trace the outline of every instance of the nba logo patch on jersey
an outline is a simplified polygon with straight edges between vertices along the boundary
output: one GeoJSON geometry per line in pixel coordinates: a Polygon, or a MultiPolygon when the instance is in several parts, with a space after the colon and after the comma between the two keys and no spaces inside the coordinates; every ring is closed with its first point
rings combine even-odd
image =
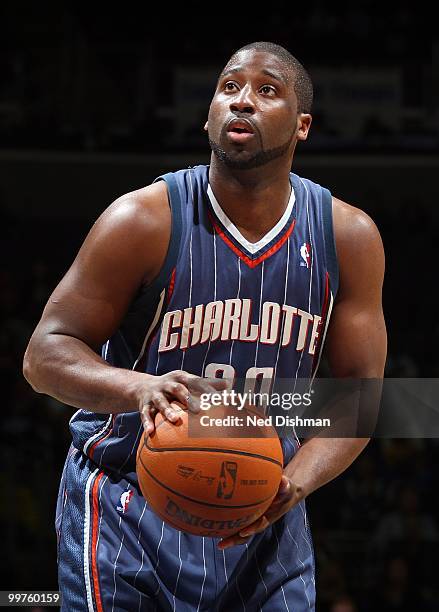
{"type": "Polygon", "coordinates": [[[311,245],[308,243],[303,243],[301,247],[300,248],[300,255],[302,259],[302,261],[300,261],[300,266],[305,267],[309,269],[310,268],[311,258],[311,245]]]}
{"type": "Polygon", "coordinates": [[[118,511],[123,513],[123,514],[127,511],[129,503],[133,495],[133,490],[129,490],[121,494],[120,501],[120,505],[116,506],[118,511]]]}

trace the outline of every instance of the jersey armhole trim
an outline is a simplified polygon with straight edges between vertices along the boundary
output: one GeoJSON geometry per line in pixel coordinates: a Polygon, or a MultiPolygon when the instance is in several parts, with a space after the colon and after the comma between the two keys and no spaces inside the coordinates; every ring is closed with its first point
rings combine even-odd
{"type": "Polygon", "coordinates": [[[154,294],[160,295],[161,291],[169,284],[172,272],[176,265],[179,252],[182,227],[181,199],[177,183],[172,172],[156,178],[153,183],[164,180],[167,187],[169,204],[171,211],[171,234],[167,253],[162,267],[158,275],[145,290],[149,295],[154,294]]]}
{"type": "Polygon", "coordinates": [[[331,290],[335,299],[339,285],[339,270],[334,231],[333,222],[333,208],[332,195],[330,191],[322,187],[322,209],[323,227],[325,248],[326,256],[327,270],[329,274],[331,290]]]}

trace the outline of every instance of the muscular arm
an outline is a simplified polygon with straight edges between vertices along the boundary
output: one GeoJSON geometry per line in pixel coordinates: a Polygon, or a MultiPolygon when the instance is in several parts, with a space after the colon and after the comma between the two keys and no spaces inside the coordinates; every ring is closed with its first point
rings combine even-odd
{"type": "MultiPolygon", "coordinates": [[[[327,334],[326,351],[332,375],[336,377],[365,378],[383,378],[387,343],[382,306],[382,287],[384,272],[384,254],[381,239],[376,226],[366,214],[338,200],[334,200],[334,225],[340,272],[340,287],[327,334]]],[[[367,444],[369,438],[322,438],[316,437],[306,441],[286,468],[285,473],[298,488],[297,495],[303,497],[334,478],[350,465],[367,444]]]]}
{"type": "Polygon", "coordinates": [[[118,327],[132,299],[142,284],[151,281],[159,271],[166,255],[170,234],[170,216],[165,183],[159,182],[139,191],[124,196],[112,204],[94,224],[71,267],[52,294],[26,351],[23,370],[26,378],[36,391],[50,395],[70,405],[99,412],[124,412],[138,410],[138,386],[145,383],[145,375],[109,366],[96,352],[118,327]]]}

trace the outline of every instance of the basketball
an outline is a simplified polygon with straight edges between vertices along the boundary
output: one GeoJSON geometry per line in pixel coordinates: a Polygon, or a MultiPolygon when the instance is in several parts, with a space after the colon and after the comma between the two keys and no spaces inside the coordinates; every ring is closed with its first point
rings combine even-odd
{"type": "MultiPolygon", "coordinates": [[[[239,418],[243,419],[245,434],[258,437],[227,437],[227,430],[236,436],[237,428],[216,426],[203,428],[208,430],[199,436],[188,430],[188,412],[183,410],[179,421],[171,423],[158,414],[154,432],[150,435],[144,434],[137,450],[137,472],[140,489],[151,508],[165,521],[176,529],[200,536],[225,537],[235,533],[261,516],[270,505],[278,490],[283,470],[283,454],[279,438],[274,428],[261,419],[260,412],[250,409],[239,411],[239,418]],[[251,428],[245,426],[247,415],[260,420],[251,428]]],[[[232,414],[230,407],[219,406],[207,413],[220,420],[232,414]]],[[[191,414],[192,423],[196,422],[196,431],[200,430],[199,419],[191,414]]],[[[237,411],[233,409],[233,417],[237,415],[237,411]]]]}

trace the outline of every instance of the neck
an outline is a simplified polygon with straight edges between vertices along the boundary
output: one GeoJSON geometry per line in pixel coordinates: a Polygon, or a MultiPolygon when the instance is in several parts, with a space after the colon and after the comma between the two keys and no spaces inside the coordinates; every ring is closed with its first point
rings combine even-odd
{"type": "Polygon", "coordinates": [[[266,164],[263,168],[259,167],[251,170],[241,170],[231,169],[218,160],[212,152],[209,174],[209,181],[214,194],[224,212],[249,242],[255,242],[262,238],[280,219],[287,206],[291,191],[290,177],[291,159],[281,166],[278,161],[266,164]]]}

